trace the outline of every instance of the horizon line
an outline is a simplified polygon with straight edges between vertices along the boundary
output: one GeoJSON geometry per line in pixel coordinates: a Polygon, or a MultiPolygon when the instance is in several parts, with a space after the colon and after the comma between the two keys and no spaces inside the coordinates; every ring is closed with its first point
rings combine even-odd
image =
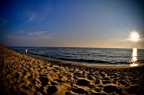
{"type": "MultiPolygon", "coordinates": [[[[130,49],[135,48],[137,47],[130,47],[132,48],[128,47],[127,48],[125,47],[86,47],[72,46],[6,46],[9,47],[50,47],[63,48],[105,48],[109,49],[107,48],[114,49],[130,49]]],[[[144,49],[144,48],[137,48],[139,49],[144,49]]]]}

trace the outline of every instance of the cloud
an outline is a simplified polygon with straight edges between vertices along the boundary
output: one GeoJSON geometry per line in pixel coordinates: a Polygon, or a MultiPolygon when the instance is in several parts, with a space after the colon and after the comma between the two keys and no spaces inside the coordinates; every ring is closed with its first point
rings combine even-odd
{"type": "Polygon", "coordinates": [[[36,20],[37,14],[36,13],[32,13],[30,17],[28,19],[29,22],[34,20],[35,18],[36,20]]]}
{"type": "Polygon", "coordinates": [[[46,19],[47,19],[47,17],[49,13],[49,11],[44,11],[38,14],[37,13],[37,12],[30,13],[30,16],[28,18],[28,22],[35,21],[33,20],[38,21],[42,21],[46,19]]]}
{"type": "Polygon", "coordinates": [[[29,32],[23,32],[21,29],[20,31],[11,33],[9,34],[5,34],[5,36],[9,38],[20,39],[52,39],[54,36],[55,35],[47,31],[43,31],[29,32]]]}
{"type": "Polygon", "coordinates": [[[20,31],[7,34],[0,35],[0,44],[15,46],[19,45],[22,46],[29,46],[27,45],[32,46],[36,46],[34,45],[39,46],[53,45],[55,43],[54,38],[55,35],[47,31],[43,31],[29,32],[25,32],[22,30],[20,30],[20,31]]]}
{"type": "Polygon", "coordinates": [[[32,37],[37,37],[50,38],[51,36],[55,36],[47,31],[38,31],[36,32],[31,32],[27,33],[27,36],[32,37]]]}
{"type": "Polygon", "coordinates": [[[27,21],[29,22],[36,21],[42,21],[46,19],[48,15],[49,12],[47,11],[42,12],[44,13],[37,14],[36,12],[30,13],[30,16],[29,16],[27,21]]]}
{"type": "Polygon", "coordinates": [[[24,15],[28,16],[28,20],[29,22],[33,21],[40,22],[38,21],[42,21],[46,19],[47,19],[47,18],[49,14],[50,12],[51,14],[52,8],[52,4],[48,1],[50,0],[46,1],[43,1],[45,2],[41,5],[43,6],[40,6],[39,10],[35,10],[31,9],[27,10],[26,11],[24,15]]]}

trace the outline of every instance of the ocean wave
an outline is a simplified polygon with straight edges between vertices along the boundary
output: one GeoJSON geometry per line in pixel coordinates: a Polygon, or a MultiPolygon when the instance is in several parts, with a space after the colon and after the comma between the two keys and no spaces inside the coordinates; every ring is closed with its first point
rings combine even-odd
{"type": "MultiPolygon", "coordinates": [[[[100,49],[94,48],[96,49],[92,48],[94,49],[89,48],[85,49],[87,48],[50,48],[46,47],[48,48],[38,47],[40,48],[34,47],[30,47],[32,48],[28,48],[28,54],[50,58],[62,60],[71,61],[88,63],[97,64],[97,63],[104,64],[128,64],[132,63],[130,61],[132,57],[131,56],[132,51],[131,50],[119,49],[102,49],[98,48],[100,49]]],[[[144,51],[138,51],[138,61],[136,62],[140,63],[144,63],[143,52],[144,51]]],[[[12,49],[22,53],[25,53],[25,48],[27,47],[22,47],[24,48],[14,48],[12,49]]]]}

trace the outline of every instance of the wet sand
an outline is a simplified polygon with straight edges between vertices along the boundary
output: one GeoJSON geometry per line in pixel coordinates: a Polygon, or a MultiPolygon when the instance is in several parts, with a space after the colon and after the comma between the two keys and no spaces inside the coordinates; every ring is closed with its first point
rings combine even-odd
{"type": "Polygon", "coordinates": [[[127,95],[131,94],[136,95],[144,95],[144,66],[134,67],[119,67],[93,66],[95,67],[90,66],[86,66],[73,64],[69,64],[57,61],[52,61],[41,58],[31,56],[19,53],[2,47],[0,49],[0,95],[117,95],[127,95]]]}

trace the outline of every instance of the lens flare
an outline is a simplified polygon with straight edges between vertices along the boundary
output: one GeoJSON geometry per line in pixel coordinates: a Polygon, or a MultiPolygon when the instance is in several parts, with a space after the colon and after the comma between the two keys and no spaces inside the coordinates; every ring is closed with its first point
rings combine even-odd
{"type": "Polygon", "coordinates": [[[140,34],[138,32],[134,31],[130,33],[130,40],[133,42],[138,42],[136,41],[140,40],[140,34]]]}

